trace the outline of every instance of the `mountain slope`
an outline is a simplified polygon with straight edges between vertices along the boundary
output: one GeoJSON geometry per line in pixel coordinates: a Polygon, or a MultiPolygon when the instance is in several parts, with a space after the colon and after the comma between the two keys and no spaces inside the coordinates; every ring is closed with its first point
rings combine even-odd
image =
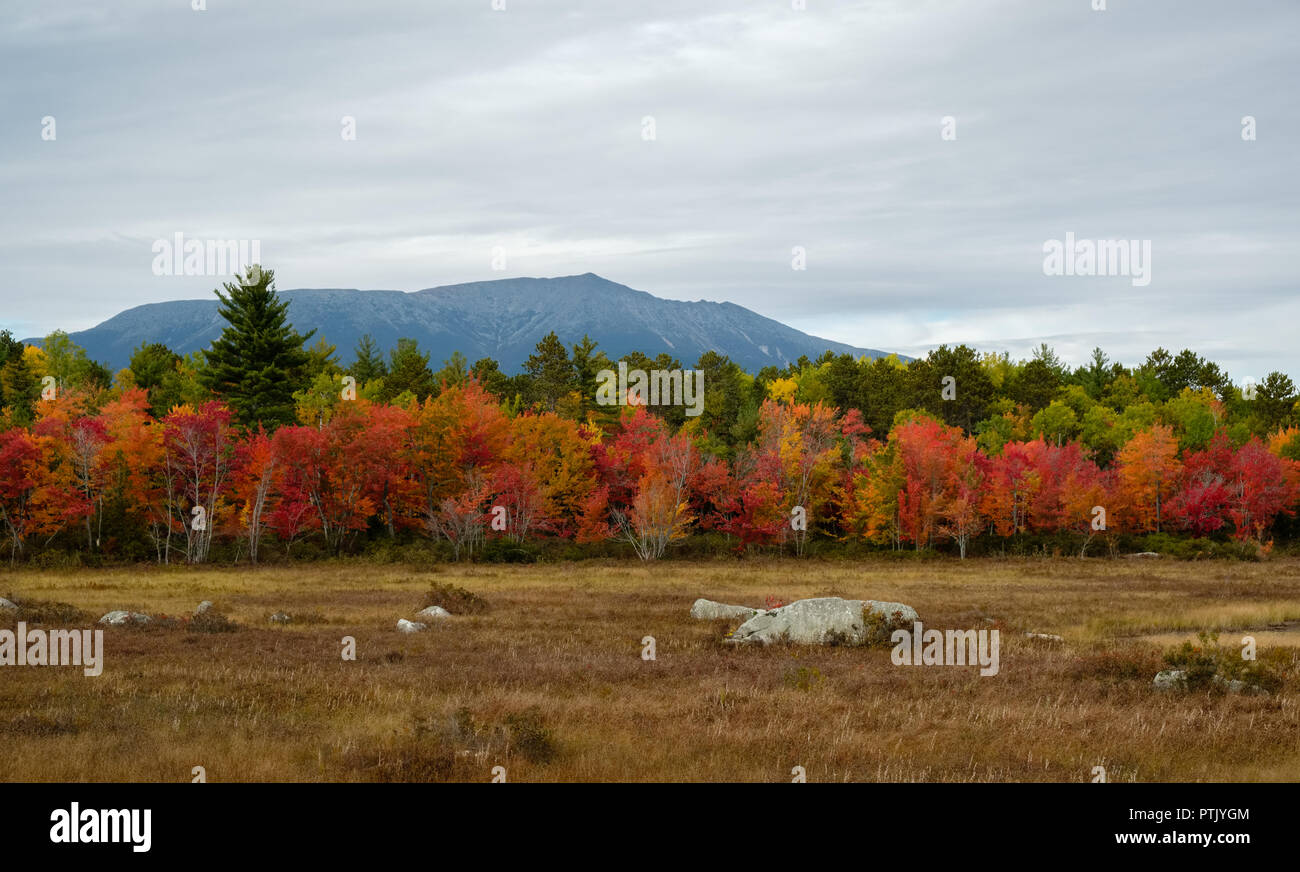
{"type": "MultiPolygon", "coordinates": [[[[805,355],[812,360],[827,350],[874,358],[886,353],[816,338],[732,303],[667,301],[590,274],[559,278],[516,278],[454,285],[411,292],[334,289],[295,289],[280,292],[289,302],[289,318],[301,333],[311,329],[338,347],[340,360],[346,365],[359,338],[367,332],[386,350],[402,337],[415,338],[435,369],[457,349],[472,362],[482,357],[496,358],[505,372],[517,372],[540,339],[552,330],[568,345],[589,334],[612,360],[636,349],[652,356],[666,351],[689,367],[705,350],[718,350],[752,373],[768,365],[782,366],[805,355]]],[[[181,354],[207,347],[224,326],[215,297],[211,300],[187,300],[142,305],[125,311],[91,329],[70,334],[94,358],[116,369],[127,365],[131,351],[143,342],[162,342],[181,354]]]]}

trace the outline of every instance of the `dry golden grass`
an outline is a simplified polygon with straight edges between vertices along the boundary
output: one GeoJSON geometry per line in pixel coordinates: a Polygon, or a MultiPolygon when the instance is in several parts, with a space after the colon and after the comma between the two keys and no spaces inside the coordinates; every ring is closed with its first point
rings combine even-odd
{"type": "MultiPolygon", "coordinates": [[[[1300,620],[1300,561],[1258,563],[992,559],[927,563],[767,561],[440,568],[338,564],[256,570],[171,568],[68,572],[19,571],[0,576],[0,593],[73,603],[97,616],[113,607],[184,616],[208,598],[241,626],[234,633],[204,634],[177,628],[107,629],[104,675],[91,679],[75,668],[0,668],[0,780],[187,781],[198,764],[212,781],[490,780],[493,766],[506,766],[510,781],[779,781],[803,765],[810,780],[1087,781],[1104,764],[1112,781],[1300,780],[1300,691],[1293,671],[1285,690],[1270,696],[1157,693],[1150,678],[1161,667],[1160,646],[1202,629],[1231,632],[1300,620]],[[898,600],[915,606],[928,627],[1002,627],[1001,673],[982,679],[975,668],[896,667],[885,649],[772,647],[736,649],[720,642],[728,627],[688,618],[695,597],[762,606],[768,595],[787,600],[822,595],[898,600]],[[489,600],[489,612],[450,619],[419,635],[399,635],[394,622],[413,614],[432,581],[460,585],[489,600]],[[317,614],[317,622],[270,626],[269,614],[317,614]],[[642,637],[656,637],[657,660],[640,659],[642,637]],[[341,660],[341,638],[356,638],[357,661],[341,660]],[[1061,634],[1064,644],[1025,639],[1023,631],[1061,634]]],[[[1257,634],[1262,650],[1289,637],[1275,630],[1257,634]]]]}

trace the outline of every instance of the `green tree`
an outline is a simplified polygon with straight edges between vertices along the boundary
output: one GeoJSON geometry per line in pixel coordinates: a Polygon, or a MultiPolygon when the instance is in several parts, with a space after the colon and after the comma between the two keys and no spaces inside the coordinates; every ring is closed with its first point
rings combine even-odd
{"type": "Polygon", "coordinates": [[[308,358],[302,374],[302,380],[308,384],[313,384],[319,375],[323,374],[333,377],[342,372],[336,353],[336,346],[327,342],[324,338],[320,338],[317,342],[307,349],[308,358]]]}
{"type": "Polygon", "coordinates": [[[1268,374],[1257,386],[1254,401],[1255,411],[1262,425],[1263,431],[1260,435],[1270,433],[1294,423],[1297,399],[1296,387],[1291,379],[1283,373],[1275,371],[1268,374]]]}
{"type": "Polygon", "coordinates": [[[280,299],[274,288],[274,272],[253,265],[234,283],[224,283],[224,291],[215,292],[221,302],[219,312],[228,324],[205,354],[207,365],[202,374],[204,386],[220,396],[230,405],[239,423],[249,427],[261,425],[269,428],[293,422],[295,415],[293,396],[294,386],[301,381],[310,357],[302,345],[316,333],[299,334],[287,320],[288,301],[280,299]]]}
{"type": "Polygon", "coordinates": [[[94,386],[100,374],[86,355],[85,350],[74,342],[65,331],[57,330],[45,337],[40,345],[45,356],[48,374],[54,376],[60,389],[94,386]]]}
{"type": "Polygon", "coordinates": [[[531,395],[528,399],[532,403],[540,403],[545,410],[554,411],[559,400],[570,392],[579,388],[576,379],[577,375],[564,345],[553,331],[536,344],[536,353],[529,356],[524,366],[524,370],[530,381],[531,395]]]}
{"type": "Polygon", "coordinates": [[[500,370],[499,364],[495,359],[489,358],[481,358],[471,366],[470,373],[487,392],[495,396],[503,402],[513,398],[511,379],[500,370]]]}
{"type": "Polygon", "coordinates": [[[371,335],[367,333],[362,336],[355,349],[355,358],[348,371],[360,385],[385,378],[387,374],[387,367],[377,344],[371,335]]]}
{"type": "Polygon", "coordinates": [[[0,372],[0,392],[3,396],[3,408],[8,409],[14,423],[20,426],[30,425],[34,417],[34,405],[41,392],[41,383],[24,354],[20,351],[9,358],[0,372]]]}
{"type": "Polygon", "coordinates": [[[952,348],[942,345],[929,353],[924,359],[915,361],[908,367],[908,376],[911,387],[911,407],[927,410],[950,426],[960,426],[968,433],[974,432],[977,423],[987,417],[988,406],[996,398],[996,390],[981,357],[972,349],[962,344],[952,348]]]}
{"type": "Polygon", "coordinates": [[[404,392],[409,392],[418,400],[422,401],[439,393],[438,386],[429,367],[429,354],[420,352],[417,340],[410,338],[400,338],[395,348],[391,350],[388,375],[384,380],[383,396],[385,400],[391,400],[404,392]]]}
{"type": "Polygon", "coordinates": [[[1012,380],[1007,392],[1012,399],[1027,406],[1035,412],[1044,408],[1054,399],[1062,383],[1060,372],[1051,362],[1041,357],[1036,357],[1023,365],[1012,380]]]}
{"type": "Polygon", "coordinates": [[[445,360],[443,368],[434,374],[434,379],[440,388],[463,385],[469,378],[470,373],[468,361],[465,355],[459,351],[454,351],[449,359],[445,360]]]}
{"type": "Polygon", "coordinates": [[[143,343],[132,352],[128,367],[137,386],[147,391],[149,398],[149,411],[156,417],[160,417],[168,412],[170,407],[163,405],[165,398],[164,385],[180,363],[181,357],[163,343],[143,343]]]}

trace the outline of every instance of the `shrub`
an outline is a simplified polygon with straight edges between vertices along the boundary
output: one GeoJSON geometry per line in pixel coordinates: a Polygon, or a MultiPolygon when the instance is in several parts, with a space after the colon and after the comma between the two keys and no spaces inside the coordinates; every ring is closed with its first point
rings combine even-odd
{"type": "Polygon", "coordinates": [[[71,604],[52,601],[21,598],[12,596],[6,597],[19,607],[16,611],[10,610],[0,611],[0,620],[7,618],[15,623],[21,621],[30,624],[46,624],[63,625],[85,623],[93,620],[93,615],[71,604]]]}
{"type": "Polygon", "coordinates": [[[209,607],[206,611],[194,615],[189,621],[186,628],[188,632],[209,633],[220,633],[233,632],[240,628],[225,615],[209,607]]]}
{"type": "Polygon", "coordinates": [[[1243,659],[1239,648],[1220,646],[1217,633],[1203,631],[1198,634],[1199,645],[1187,641],[1165,653],[1165,662],[1170,666],[1185,671],[1188,690],[1199,690],[1217,686],[1216,675],[1220,681],[1238,680],[1270,692],[1277,692],[1286,682],[1287,654],[1280,651],[1261,651],[1253,661],[1243,659]]]}
{"type": "Polygon", "coordinates": [[[800,666],[786,671],[783,678],[785,685],[801,691],[810,691],[821,683],[824,679],[824,675],[815,667],[800,666]]]}
{"type": "Polygon", "coordinates": [[[1115,682],[1134,680],[1149,682],[1154,674],[1162,669],[1162,657],[1148,646],[1125,649],[1114,648],[1082,655],[1074,659],[1066,672],[1073,679],[1091,678],[1115,682]]]}
{"type": "Polygon", "coordinates": [[[559,753],[552,732],[545,724],[539,711],[535,709],[530,709],[523,712],[507,716],[505,723],[512,749],[531,762],[542,764],[551,762],[559,753]]]}
{"type": "Polygon", "coordinates": [[[438,605],[454,615],[477,614],[488,611],[488,604],[485,599],[463,588],[447,583],[434,582],[424,598],[421,609],[438,605]]]}
{"type": "Polygon", "coordinates": [[[863,611],[862,615],[865,626],[865,632],[863,646],[868,647],[887,647],[893,644],[891,638],[893,631],[900,629],[910,629],[910,624],[899,611],[886,615],[866,607],[863,611]]]}

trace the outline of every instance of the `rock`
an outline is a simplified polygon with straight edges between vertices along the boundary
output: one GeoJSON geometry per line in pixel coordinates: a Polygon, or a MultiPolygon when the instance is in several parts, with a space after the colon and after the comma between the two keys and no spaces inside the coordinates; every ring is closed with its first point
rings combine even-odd
{"type": "Polygon", "coordinates": [[[1048,634],[1033,632],[1026,632],[1024,637],[1055,642],[1063,642],[1064,640],[1062,636],[1054,634],[1048,634]]]}
{"type": "Polygon", "coordinates": [[[716,602],[701,598],[695,601],[690,612],[691,617],[700,620],[711,620],[740,618],[746,620],[766,610],[716,602]]]}
{"type": "Polygon", "coordinates": [[[878,628],[869,627],[863,616],[866,610],[889,622],[900,621],[908,626],[919,617],[912,607],[899,603],[864,600],[848,600],[836,597],[823,597],[796,601],[775,609],[758,613],[744,622],[732,635],[730,641],[738,643],[760,643],[764,645],[782,641],[804,644],[830,644],[861,645],[873,641],[872,636],[878,628]]]}
{"type": "Polygon", "coordinates": [[[1161,557],[1160,553],[1147,551],[1149,552],[1141,552],[1124,555],[1125,559],[1148,559],[1159,558],[1161,557]]]}
{"type": "Polygon", "coordinates": [[[1153,684],[1156,689],[1163,690],[1185,690],[1187,686],[1187,673],[1183,670],[1165,670],[1158,673],[1153,680],[1153,684]]]}
{"type": "Polygon", "coordinates": [[[124,610],[114,610],[107,613],[100,618],[98,623],[113,626],[124,626],[132,623],[139,624],[149,623],[152,619],[146,614],[132,612],[124,610]]]}
{"type": "Polygon", "coordinates": [[[288,614],[281,612],[277,612],[270,616],[268,620],[272,623],[285,624],[291,623],[292,618],[288,614]]]}
{"type": "Polygon", "coordinates": [[[1260,687],[1253,685],[1241,680],[1231,679],[1233,680],[1225,679],[1221,676],[1216,674],[1213,678],[1214,684],[1229,693],[1243,693],[1249,695],[1268,695],[1268,691],[1260,687]]]}
{"type": "Polygon", "coordinates": [[[398,631],[404,633],[417,633],[428,629],[428,625],[421,622],[414,622],[403,619],[399,619],[396,626],[398,631]]]}
{"type": "Polygon", "coordinates": [[[426,608],[417,613],[417,616],[426,618],[441,619],[450,617],[452,614],[440,606],[434,605],[426,608]]]}
{"type": "MultiPolygon", "coordinates": [[[[1157,674],[1152,682],[1155,688],[1161,690],[1184,690],[1188,689],[1186,670],[1166,670],[1157,674]]],[[[1262,688],[1240,680],[1232,679],[1225,679],[1222,675],[1215,674],[1212,679],[1213,684],[1228,693],[1260,694],[1266,696],[1269,692],[1262,688]]]]}
{"type": "Polygon", "coordinates": [[[194,613],[196,615],[203,614],[213,607],[213,602],[205,600],[199,604],[194,613]]]}
{"type": "Polygon", "coordinates": [[[7,598],[0,597],[0,610],[17,610],[18,606],[7,598]]]}

